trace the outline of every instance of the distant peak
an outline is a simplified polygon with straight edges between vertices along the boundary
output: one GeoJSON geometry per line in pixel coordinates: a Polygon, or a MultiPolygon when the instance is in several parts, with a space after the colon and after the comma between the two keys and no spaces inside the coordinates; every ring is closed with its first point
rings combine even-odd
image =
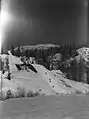
{"type": "MultiPolygon", "coordinates": [[[[38,49],[42,48],[43,49],[47,49],[51,47],[56,47],[60,48],[60,46],[59,45],[51,44],[38,44],[36,45],[24,45],[19,47],[21,48],[28,49],[32,49],[37,48],[38,49]]],[[[17,49],[16,47],[15,49],[17,49]]]]}

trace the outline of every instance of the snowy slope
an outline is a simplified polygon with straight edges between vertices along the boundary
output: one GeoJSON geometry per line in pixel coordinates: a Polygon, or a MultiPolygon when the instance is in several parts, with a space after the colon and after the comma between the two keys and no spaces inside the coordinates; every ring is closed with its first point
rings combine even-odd
{"type": "Polygon", "coordinates": [[[42,76],[44,80],[48,82],[49,86],[58,93],[62,93],[67,94],[75,93],[76,91],[87,92],[89,91],[89,87],[87,84],[86,86],[82,83],[74,81],[70,81],[70,80],[65,78],[61,75],[56,73],[52,74],[54,73],[48,70],[43,66],[41,65],[37,65],[35,64],[33,65],[36,69],[42,76]]]}
{"type": "MultiPolygon", "coordinates": [[[[3,89],[8,89],[8,88],[16,90],[15,89],[19,86],[23,87],[27,90],[32,90],[34,93],[37,89],[37,91],[41,90],[40,93],[43,93],[47,95],[62,94],[75,94],[77,91],[85,93],[85,92],[89,92],[89,85],[86,84],[86,85],[82,83],[70,80],[64,77],[64,76],[60,70],[56,70],[52,71],[47,70],[44,66],[36,64],[32,64],[35,69],[36,69],[38,73],[36,73],[31,70],[28,72],[24,70],[25,71],[18,71],[17,69],[12,72],[12,76],[13,76],[12,80],[8,81],[10,80],[4,79],[3,82],[3,89]]],[[[10,65],[10,69],[13,70],[14,64],[17,63],[18,63],[19,59],[17,61],[17,58],[15,57],[10,56],[9,59],[10,65]]],[[[19,63],[21,63],[20,61],[19,63]]]]}
{"type": "Polygon", "coordinates": [[[12,79],[16,82],[19,82],[19,86],[21,81],[22,85],[22,86],[26,88],[27,89],[29,89],[33,91],[34,93],[37,89],[38,92],[41,88],[41,90],[40,92],[42,92],[48,95],[56,94],[56,92],[50,88],[48,83],[44,80],[43,80],[41,75],[37,73],[35,73],[32,71],[28,72],[24,71],[19,71],[21,72],[13,73],[14,79],[12,79]]]}
{"type": "Polygon", "coordinates": [[[17,69],[15,65],[16,64],[23,64],[23,62],[21,62],[21,60],[19,58],[12,55],[8,55],[9,62],[10,72],[18,71],[17,70],[17,69]]]}
{"type": "Polygon", "coordinates": [[[67,93],[66,89],[65,91],[63,87],[62,89],[62,87],[58,85],[58,83],[55,76],[54,78],[53,76],[50,72],[50,71],[45,68],[44,66],[38,65],[34,64],[36,65],[33,65],[40,74],[41,74],[43,79],[48,83],[50,87],[58,93],[67,93]]]}

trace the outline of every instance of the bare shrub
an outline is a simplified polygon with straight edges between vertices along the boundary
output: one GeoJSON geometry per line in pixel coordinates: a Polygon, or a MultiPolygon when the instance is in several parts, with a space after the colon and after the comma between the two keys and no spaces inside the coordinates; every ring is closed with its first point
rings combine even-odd
{"type": "Polygon", "coordinates": [[[17,93],[16,98],[17,98],[25,97],[25,91],[26,93],[25,88],[21,87],[17,87],[17,93]]]}
{"type": "Polygon", "coordinates": [[[40,96],[40,94],[37,90],[34,94],[34,98],[36,96],[40,96]]]}
{"type": "Polygon", "coordinates": [[[34,94],[30,89],[27,93],[27,97],[34,97],[34,94]]]}
{"type": "Polygon", "coordinates": [[[38,91],[34,92],[30,90],[27,92],[27,97],[33,97],[40,96],[40,93],[38,91]]]}
{"type": "Polygon", "coordinates": [[[6,98],[5,90],[4,92],[3,90],[1,95],[1,91],[0,94],[0,100],[4,101],[6,98]]]}
{"type": "Polygon", "coordinates": [[[10,89],[6,91],[6,99],[10,99],[15,97],[14,96],[12,93],[10,89]]]}
{"type": "Polygon", "coordinates": [[[78,90],[74,93],[78,94],[82,94],[82,92],[78,90]]]}

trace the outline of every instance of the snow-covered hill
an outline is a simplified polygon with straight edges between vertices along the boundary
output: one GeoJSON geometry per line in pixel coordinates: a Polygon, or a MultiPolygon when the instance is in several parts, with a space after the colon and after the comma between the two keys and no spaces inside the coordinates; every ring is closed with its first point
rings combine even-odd
{"type": "MultiPolygon", "coordinates": [[[[24,87],[27,93],[28,90],[30,90],[34,92],[38,91],[40,93],[47,95],[64,94],[69,94],[84,93],[89,92],[89,85],[83,83],[70,80],[66,78],[60,70],[55,70],[51,71],[47,70],[44,66],[36,64],[32,64],[32,65],[37,71],[37,73],[34,72],[30,69],[28,73],[26,70],[18,71],[18,69],[12,70],[15,65],[14,65],[16,62],[17,60],[17,65],[19,59],[14,56],[15,58],[15,63],[12,57],[11,59],[11,55],[9,58],[9,65],[11,70],[12,76],[13,77],[12,80],[9,80],[5,78],[3,78],[3,90],[11,89],[11,90],[15,92],[17,87],[24,87]]],[[[19,63],[21,63],[20,61],[19,63]]]]}
{"type": "Polygon", "coordinates": [[[63,76],[59,74],[58,75],[56,70],[56,73],[54,73],[46,69],[44,66],[38,65],[34,64],[36,65],[33,65],[36,69],[42,76],[44,80],[48,82],[49,86],[58,93],[70,94],[73,93],[71,94],[76,93],[76,91],[84,92],[88,92],[89,90],[89,86],[87,85],[86,87],[83,83],[72,81],[70,81],[70,80],[63,77],[63,76]]]}
{"type": "MultiPolygon", "coordinates": [[[[56,47],[60,48],[60,46],[59,45],[49,44],[39,44],[37,45],[32,45],[20,46],[20,48],[25,50],[30,49],[44,49],[44,50],[49,48],[52,47],[56,47]]],[[[17,50],[17,48],[14,49],[17,50]]]]}

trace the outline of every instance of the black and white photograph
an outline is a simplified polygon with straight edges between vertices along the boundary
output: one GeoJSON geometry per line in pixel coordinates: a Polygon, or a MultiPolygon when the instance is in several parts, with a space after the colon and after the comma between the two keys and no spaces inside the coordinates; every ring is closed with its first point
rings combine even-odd
{"type": "Polygon", "coordinates": [[[89,119],[89,0],[0,0],[0,119],[89,119]]]}

